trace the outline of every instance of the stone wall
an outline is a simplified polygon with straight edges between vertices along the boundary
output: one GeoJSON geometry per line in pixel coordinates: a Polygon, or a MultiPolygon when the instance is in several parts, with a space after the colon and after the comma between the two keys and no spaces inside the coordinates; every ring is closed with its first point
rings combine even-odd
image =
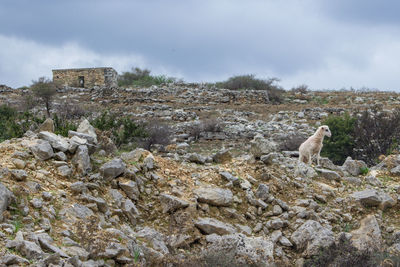
{"type": "Polygon", "coordinates": [[[91,88],[95,86],[103,86],[112,87],[117,86],[117,72],[112,68],[81,68],[79,69],[63,69],[53,70],[53,82],[55,82],[65,86],[80,87],[87,88],[91,88]]]}

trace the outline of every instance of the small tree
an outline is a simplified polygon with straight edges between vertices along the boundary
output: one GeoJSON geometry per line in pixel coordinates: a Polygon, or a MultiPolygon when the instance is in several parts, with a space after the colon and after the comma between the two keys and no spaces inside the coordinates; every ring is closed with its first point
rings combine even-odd
{"type": "Polygon", "coordinates": [[[31,86],[31,90],[33,91],[34,95],[38,97],[45,103],[46,107],[47,116],[50,117],[50,113],[51,103],[52,98],[57,92],[56,84],[49,79],[48,79],[44,77],[40,77],[37,81],[33,81],[33,83],[31,86]]]}

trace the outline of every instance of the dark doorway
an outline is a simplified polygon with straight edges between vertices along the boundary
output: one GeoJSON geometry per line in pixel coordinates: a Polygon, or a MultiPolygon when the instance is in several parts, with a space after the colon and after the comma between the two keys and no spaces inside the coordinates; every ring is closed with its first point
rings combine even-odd
{"type": "Polygon", "coordinates": [[[84,76],[80,76],[78,77],[79,81],[79,87],[82,87],[83,89],[84,85],[84,76]]]}

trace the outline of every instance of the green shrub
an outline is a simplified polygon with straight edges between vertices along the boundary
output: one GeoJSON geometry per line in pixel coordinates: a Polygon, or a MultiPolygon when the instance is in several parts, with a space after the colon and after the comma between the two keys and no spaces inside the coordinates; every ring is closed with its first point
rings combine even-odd
{"type": "Polygon", "coordinates": [[[257,79],[254,75],[250,74],[251,75],[244,75],[234,76],[223,82],[216,83],[216,86],[220,88],[224,88],[232,90],[264,90],[268,91],[270,100],[275,103],[282,103],[284,90],[279,86],[274,84],[280,80],[276,78],[272,78],[265,80],[261,79],[257,79]]]}
{"type": "Polygon", "coordinates": [[[117,114],[113,114],[106,111],[96,118],[90,122],[96,128],[103,131],[111,131],[113,140],[115,144],[119,147],[125,144],[132,142],[138,142],[138,139],[147,137],[147,133],[143,125],[138,124],[134,122],[131,118],[127,117],[118,117],[117,114]]]}
{"type": "Polygon", "coordinates": [[[15,109],[5,104],[0,106],[0,142],[9,139],[22,137],[25,132],[31,128],[32,124],[39,124],[44,122],[44,118],[38,118],[32,115],[31,113],[27,112],[20,113],[15,109]]]}
{"type": "Polygon", "coordinates": [[[118,77],[118,85],[121,86],[130,86],[145,87],[149,87],[153,85],[160,85],[160,84],[176,82],[177,80],[176,78],[170,77],[163,75],[154,76],[150,75],[150,70],[146,69],[142,69],[135,67],[137,68],[131,68],[133,69],[129,72],[123,72],[123,74],[118,77]]]}
{"type": "Polygon", "coordinates": [[[335,163],[340,165],[343,164],[347,157],[353,155],[353,149],[355,146],[354,137],[354,130],[356,119],[347,114],[340,116],[329,116],[322,124],[328,125],[331,131],[332,135],[330,138],[324,138],[324,144],[320,155],[327,157],[335,163]]]}
{"type": "Polygon", "coordinates": [[[68,132],[69,130],[76,131],[78,126],[77,125],[77,124],[69,120],[60,118],[57,114],[54,114],[53,116],[54,128],[54,133],[57,134],[67,137],[68,136],[68,132]]]}

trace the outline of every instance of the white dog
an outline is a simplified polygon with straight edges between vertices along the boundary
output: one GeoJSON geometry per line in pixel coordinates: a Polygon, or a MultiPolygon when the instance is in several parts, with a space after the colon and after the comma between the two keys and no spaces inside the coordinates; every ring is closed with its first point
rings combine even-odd
{"type": "Polygon", "coordinates": [[[317,165],[319,165],[320,156],[320,152],[323,146],[322,141],[323,143],[324,136],[331,137],[331,133],[329,127],[325,125],[319,127],[315,133],[299,146],[299,162],[302,162],[307,163],[311,165],[312,161],[312,155],[317,155],[317,165]]]}

